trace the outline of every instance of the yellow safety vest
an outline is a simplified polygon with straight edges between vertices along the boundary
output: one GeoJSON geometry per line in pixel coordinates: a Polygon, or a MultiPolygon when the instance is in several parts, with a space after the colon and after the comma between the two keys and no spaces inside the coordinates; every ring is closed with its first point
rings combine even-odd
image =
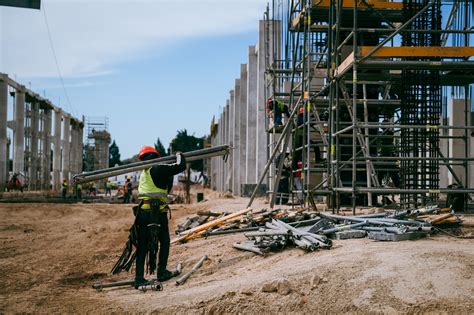
{"type": "MultiPolygon", "coordinates": [[[[162,189],[157,187],[154,183],[150,173],[150,169],[146,169],[141,173],[139,181],[139,185],[138,190],[139,194],[138,198],[142,200],[158,199],[164,203],[160,206],[160,210],[165,208],[169,202],[167,197],[168,193],[167,189],[162,189]]],[[[147,204],[142,205],[142,209],[149,209],[151,205],[147,204]]]]}

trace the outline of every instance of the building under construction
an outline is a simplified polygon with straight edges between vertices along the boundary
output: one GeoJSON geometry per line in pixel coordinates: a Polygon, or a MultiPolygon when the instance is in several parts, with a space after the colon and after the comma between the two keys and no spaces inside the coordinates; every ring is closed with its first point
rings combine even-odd
{"type": "Polygon", "coordinates": [[[269,6],[260,25],[258,45],[249,47],[249,62],[241,67],[241,73],[220,117],[212,140],[214,144],[230,143],[234,149],[227,166],[217,159],[211,163],[211,180],[214,188],[221,191],[230,190],[238,196],[263,184],[273,204],[287,194],[286,199],[301,199],[305,204],[320,195],[334,211],[342,206],[375,205],[391,200],[406,208],[435,203],[446,193],[465,194],[474,192],[474,144],[471,103],[474,63],[474,49],[471,45],[473,5],[470,1],[403,0],[396,1],[374,0],[274,0],[269,6]],[[279,104],[282,109],[270,108],[267,104],[279,104]]]}
{"type": "Polygon", "coordinates": [[[62,179],[70,180],[72,175],[82,172],[82,157],[83,121],[74,117],[48,100],[15,81],[6,74],[0,74],[0,192],[5,191],[7,185],[17,189],[40,190],[60,189],[62,179]],[[18,179],[18,182],[12,182],[12,178],[18,179]],[[9,138],[9,130],[13,135],[9,138]],[[13,117],[9,120],[10,112],[13,117]]]}

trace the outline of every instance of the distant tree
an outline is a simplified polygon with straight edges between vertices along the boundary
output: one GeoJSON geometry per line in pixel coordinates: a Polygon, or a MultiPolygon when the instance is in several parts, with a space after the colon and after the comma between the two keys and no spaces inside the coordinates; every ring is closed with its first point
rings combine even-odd
{"type": "Polygon", "coordinates": [[[120,154],[119,149],[115,141],[115,139],[110,146],[109,149],[109,166],[111,167],[117,165],[121,165],[120,154]]]}
{"type": "Polygon", "coordinates": [[[165,148],[160,139],[161,138],[157,138],[157,140],[155,144],[154,145],[155,149],[157,150],[161,157],[167,156],[168,155],[165,148]]]}
{"type": "MultiPolygon", "coordinates": [[[[186,152],[203,149],[203,138],[199,138],[192,135],[188,135],[187,130],[185,129],[178,132],[175,138],[171,141],[170,146],[171,153],[178,152],[176,151],[186,152]]],[[[191,162],[191,168],[198,172],[203,170],[203,160],[198,160],[191,162]]]]}
{"type": "Polygon", "coordinates": [[[132,163],[138,162],[138,155],[135,155],[130,158],[122,160],[122,165],[126,165],[132,163]]]}

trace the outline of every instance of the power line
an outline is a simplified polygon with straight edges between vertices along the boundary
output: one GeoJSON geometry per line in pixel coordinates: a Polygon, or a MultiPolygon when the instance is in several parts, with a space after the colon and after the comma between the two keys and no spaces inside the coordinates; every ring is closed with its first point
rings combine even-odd
{"type": "Polygon", "coordinates": [[[43,7],[42,9],[45,22],[47,29],[50,44],[51,48],[54,58],[58,73],[61,82],[67,101],[69,109],[71,112],[71,114],[76,115],[75,111],[69,98],[64,82],[60,69],[58,61],[54,47],[52,38],[46,13],[45,5],[45,1],[43,0],[43,7]]]}

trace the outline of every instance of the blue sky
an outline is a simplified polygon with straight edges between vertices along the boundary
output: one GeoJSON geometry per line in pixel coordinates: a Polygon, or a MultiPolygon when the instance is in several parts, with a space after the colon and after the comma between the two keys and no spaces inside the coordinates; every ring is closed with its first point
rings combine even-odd
{"type": "MultiPolygon", "coordinates": [[[[57,105],[76,116],[107,116],[109,120],[109,130],[119,146],[123,158],[133,156],[143,144],[153,144],[159,136],[166,147],[178,130],[187,129],[189,133],[202,136],[208,133],[211,118],[219,113],[234,86],[235,78],[239,77],[240,64],[247,61],[248,46],[257,43],[258,24],[269,0],[42,0],[42,11],[4,7],[0,7],[0,71],[8,74],[19,82],[53,101],[57,105]],[[46,26],[47,19],[53,44],[69,98],[69,104],[59,78],[46,26]]],[[[451,8],[446,6],[443,11],[445,18],[451,8]]]]}
{"type": "Polygon", "coordinates": [[[240,77],[240,63],[246,63],[249,45],[255,45],[258,33],[258,20],[262,17],[267,1],[253,0],[76,0],[68,1],[42,0],[42,11],[2,7],[0,11],[0,71],[8,74],[19,82],[53,101],[57,105],[76,116],[109,116],[109,130],[119,146],[123,159],[136,153],[143,144],[153,144],[158,136],[166,146],[178,130],[185,129],[197,136],[208,134],[211,117],[218,114],[234,84],[235,78],[240,77]],[[45,15],[50,29],[54,48],[69,98],[69,104],[59,78],[46,27],[45,15]]]}

